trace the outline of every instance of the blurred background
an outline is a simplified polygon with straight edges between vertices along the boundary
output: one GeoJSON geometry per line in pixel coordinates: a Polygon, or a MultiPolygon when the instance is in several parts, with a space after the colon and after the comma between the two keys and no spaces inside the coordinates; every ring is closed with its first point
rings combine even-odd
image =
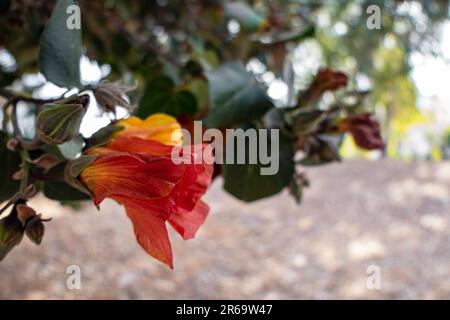
{"type": "Polygon", "coordinates": [[[215,181],[206,198],[212,212],[194,240],[184,241],[171,231],[175,267],[172,271],[148,256],[136,243],[131,224],[125,215],[122,207],[107,201],[101,205],[101,213],[88,203],[76,212],[43,198],[34,200],[29,204],[38,211],[56,217],[47,226],[44,242],[38,247],[26,240],[0,264],[1,298],[48,299],[64,298],[71,299],[91,298],[132,299],[351,299],[448,299],[450,295],[450,258],[449,219],[450,163],[415,162],[410,163],[394,160],[371,162],[360,160],[349,160],[339,164],[334,164],[308,171],[314,182],[306,194],[303,202],[300,206],[286,193],[250,204],[236,200],[222,190],[220,180],[215,181]],[[367,288],[368,267],[375,265],[381,269],[380,290],[371,290],[367,288]],[[68,290],[65,283],[74,270],[66,269],[72,265],[80,266],[81,275],[81,290],[68,290]]]}
{"type": "MultiPolygon", "coordinates": [[[[246,60],[246,67],[266,89],[267,94],[279,107],[291,104],[293,92],[305,89],[320,67],[326,66],[343,71],[349,76],[351,89],[360,94],[359,109],[373,111],[380,123],[387,150],[369,152],[358,149],[349,135],[339,147],[345,161],[306,169],[311,185],[305,189],[302,203],[298,205],[286,192],[252,203],[244,203],[223,191],[221,178],[216,179],[206,197],[212,211],[196,239],[185,242],[172,233],[175,263],[173,272],[149,258],[136,243],[131,226],[121,207],[112,202],[103,203],[100,212],[88,203],[75,207],[39,197],[30,202],[35,209],[54,220],[48,225],[43,243],[37,248],[26,240],[0,264],[1,299],[21,298],[30,299],[53,298],[182,299],[262,299],[341,298],[450,299],[450,152],[450,35],[449,2],[445,0],[427,1],[320,1],[287,1],[249,1],[255,13],[270,12],[270,18],[288,22],[303,35],[312,27],[315,33],[298,41],[283,42],[283,49],[272,45],[262,51],[271,53],[271,60],[256,53],[246,60]],[[69,290],[66,286],[68,265],[81,267],[81,290],[69,290]],[[368,289],[368,267],[376,265],[381,269],[381,289],[368,289]],[[380,9],[381,29],[369,29],[367,7],[376,4],[380,9]],[[283,56],[281,67],[276,64],[279,53],[283,56]]],[[[173,48],[195,38],[203,30],[178,30],[174,25],[180,10],[179,1],[159,0],[149,5],[139,1],[103,1],[105,7],[118,7],[124,17],[141,12],[147,19],[148,37],[167,55],[173,48]]],[[[36,97],[54,97],[66,91],[48,82],[32,65],[22,68],[32,58],[17,53],[27,51],[33,57],[35,41],[25,41],[3,46],[0,35],[0,55],[1,85],[11,84],[17,90],[29,91],[36,97]]],[[[142,78],[142,74],[133,75],[122,64],[105,54],[105,50],[118,50],[112,43],[109,47],[97,39],[103,37],[102,32],[92,33],[86,40],[86,52],[81,61],[82,82],[86,85],[96,83],[106,76],[120,73],[123,80],[131,83],[142,78]]],[[[274,39],[265,34],[248,35],[242,9],[226,17],[222,32],[228,36],[230,47],[240,41],[259,41],[273,44],[274,39]]],[[[109,116],[100,112],[94,101],[82,125],[83,135],[88,136],[111,121],[109,116]]],[[[0,8],[8,8],[0,24],[1,30],[16,30],[13,23],[20,23],[22,1],[0,1],[0,8]]],[[[199,62],[213,65],[216,58],[208,47],[198,45],[195,53],[199,62]]],[[[121,57],[127,66],[142,63],[139,53],[126,47],[126,53],[121,57]]],[[[84,20],[92,32],[96,15],[88,1],[79,1],[86,8],[84,20]]],[[[52,1],[34,1],[38,13],[48,17],[52,1]]],[[[333,93],[323,95],[320,104],[330,104],[337,98],[333,93]]],[[[186,1],[187,5],[209,6],[211,1],[186,1]]],[[[118,109],[118,117],[126,116],[126,111],[118,109]]],[[[167,75],[171,74],[170,63],[165,66],[167,75]]],[[[133,25],[132,21],[126,20],[117,23],[133,25]]],[[[119,38],[116,46],[124,48],[119,38]]],[[[33,129],[24,125],[24,131],[33,129]]]]}

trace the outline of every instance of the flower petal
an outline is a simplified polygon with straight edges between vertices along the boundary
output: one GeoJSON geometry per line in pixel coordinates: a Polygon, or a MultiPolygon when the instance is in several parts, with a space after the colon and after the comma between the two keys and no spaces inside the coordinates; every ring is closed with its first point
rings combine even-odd
{"type": "Polygon", "coordinates": [[[154,208],[139,207],[135,205],[130,205],[128,201],[125,201],[124,203],[128,216],[133,224],[135,234],[138,242],[146,252],[156,259],[167,265],[173,270],[173,258],[171,246],[166,226],[164,219],[150,213],[154,208]]]}
{"type": "Polygon", "coordinates": [[[88,189],[92,191],[95,197],[94,201],[97,206],[106,197],[114,195],[123,195],[135,198],[152,199],[166,196],[171,193],[176,184],[183,175],[183,167],[175,165],[169,158],[159,157],[147,162],[138,156],[119,152],[119,153],[100,154],[96,160],[81,173],[81,179],[88,189]]]}
{"type": "Polygon", "coordinates": [[[154,114],[143,120],[133,116],[123,120],[119,121],[118,125],[124,126],[124,130],[119,132],[116,137],[130,136],[137,137],[144,139],[157,141],[167,145],[177,145],[181,144],[182,140],[181,125],[177,122],[176,118],[163,114],[154,114]]]}
{"type": "Polygon", "coordinates": [[[204,222],[209,212],[209,206],[204,202],[199,200],[193,210],[189,212],[180,212],[172,213],[169,217],[168,221],[177,232],[186,240],[194,238],[196,233],[199,228],[204,222]]]}
{"type": "MultiPolygon", "coordinates": [[[[198,164],[193,163],[191,164],[186,164],[186,169],[185,173],[180,181],[176,186],[173,192],[175,197],[175,201],[178,208],[177,211],[181,209],[188,211],[192,211],[200,199],[205,193],[209,185],[210,185],[214,168],[211,160],[207,162],[203,159],[202,163],[198,164]]],[[[198,149],[193,145],[191,150],[192,162],[194,162],[194,159],[197,155],[193,152],[198,149]]],[[[206,157],[212,157],[212,155],[203,155],[206,157]]]]}
{"type": "Polygon", "coordinates": [[[109,149],[118,151],[136,153],[150,155],[163,156],[170,157],[173,147],[154,140],[145,140],[141,138],[135,137],[118,137],[113,140],[108,146],[109,149]]]}

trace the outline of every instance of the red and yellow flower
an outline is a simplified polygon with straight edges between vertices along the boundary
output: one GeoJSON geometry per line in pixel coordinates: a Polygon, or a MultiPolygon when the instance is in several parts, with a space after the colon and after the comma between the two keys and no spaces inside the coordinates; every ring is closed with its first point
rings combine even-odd
{"type": "MultiPolygon", "coordinates": [[[[88,150],[87,154],[97,156],[93,162],[83,170],[80,176],[81,182],[90,190],[94,197],[94,202],[97,206],[106,198],[111,198],[124,205],[128,216],[132,222],[137,239],[145,251],[158,260],[173,268],[173,260],[171,247],[166,226],[166,221],[186,240],[194,237],[198,229],[203,223],[209,211],[208,205],[201,200],[211,181],[213,166],[205,162],[186,164],[175,164],[171,158],[172,149],[181,144],[182,140],[181,128],[175,118],[162,114],[155,114],[144,120],[134,117],[130,117],[117,123],[124,129],[117,133],[110,143],[102,147],[94,147],[88,150]]],[[[190,155],[184,155],[192,158],[197,157],[194,146],[190,155]]]]}

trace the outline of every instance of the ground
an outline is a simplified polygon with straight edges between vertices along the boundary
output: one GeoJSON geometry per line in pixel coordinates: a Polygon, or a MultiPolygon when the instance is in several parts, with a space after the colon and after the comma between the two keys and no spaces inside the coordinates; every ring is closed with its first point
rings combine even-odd
{"type": "Polygon", "coordinates": [[[263,299],[392,298],[396,299],[423,298],[450,298],[450,163],[408,163],[391,160],[375,161],[349,160],[345,162],[306,170],[313,184],[305,193],[304,202],[299,206],[285,193],[251,204],[240,202],[221,190],[222,180],[216,180],[206,198],[211,207],[211,213],[195,240],[183,241],[175,233],[171,233],[176,266],[173,271],[149,257],[136,243],[131,226],[121,207],[111,202],[105,202],[100,213],[91,205],[87,205],[76,213],[40,198],[34,201],[33,206],[42,212],[56,217],[47,226],[44,242],[38,248],[26,239],[0,265],[0,298],[51,299],[107,298],[120,299],[228,299],[263,299]],[[81,290],[70,290],[66,288],[67,268],[71,265],[79,265],[81,272],[81,290]],[[371,267],[380,275],[380,289],[369,289],[366,282],[374,279],[371,267]]]}

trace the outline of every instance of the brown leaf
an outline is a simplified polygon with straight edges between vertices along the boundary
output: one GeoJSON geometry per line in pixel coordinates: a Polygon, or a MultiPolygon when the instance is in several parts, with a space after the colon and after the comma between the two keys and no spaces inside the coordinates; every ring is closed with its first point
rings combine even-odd
{"type": "Polygon", "coordinates": [[[301,93],[299,97],[299,105],[302,106],[307,103],[312,102],[316,100],[321,97],[324,92],[329,91],[334,91],[340,88],[347,86],[348,76],[342,72],[332,70],[328,68],[324,69],[320,69],[308,89],[301,93]]]}
{"type": "Polygon", "coordinates": [[[373,119],[369,113],[363,113],[365,114],[355,115],[347,118],[341,121],[340,126],[341,131],[346,132],[350,132],[354,138],[355,142],[358,147],[369,150],[383,149],[385,145],[382,139],[380,131],[380,126],[377,120],[373,119]]]}

